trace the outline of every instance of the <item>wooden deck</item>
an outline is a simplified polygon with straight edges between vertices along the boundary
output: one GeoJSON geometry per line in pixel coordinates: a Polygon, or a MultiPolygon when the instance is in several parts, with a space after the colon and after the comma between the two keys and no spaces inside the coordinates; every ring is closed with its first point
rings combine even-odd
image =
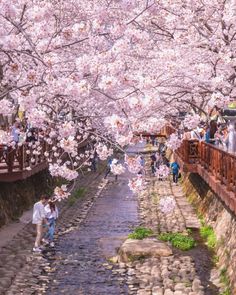
{"type": "Polygon", "coordinates": [[[51,146],[45,142],[39,143],[36,142],[36,149],[32,147],[32,144],[28,143],[24,143],[24,144],[15,148],[1,145],[0,148],[0,181],[5,182],[11,182],[24,179],[32,175],[37,173],[42,170],[47,169],[48,163],[44,154],[46,152],[51,153],[51,146]]]}
{"type": "Polygon", "coordinates": [[[176,159],[180,164],[182,171],[186,172],[195,173],[199,174],[206,182],[213,191],[217,194],[230,210],[236,214],[236,156],[225,151],[211,144],[204,142],[200,142],[197,140],[185,140],[180,148],[176,151],[175,156],[176,159]]]}

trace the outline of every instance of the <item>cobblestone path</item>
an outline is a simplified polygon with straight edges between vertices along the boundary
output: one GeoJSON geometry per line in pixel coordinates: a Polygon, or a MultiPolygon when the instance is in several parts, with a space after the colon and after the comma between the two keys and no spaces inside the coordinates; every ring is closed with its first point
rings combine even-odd
{"type": "MultiPolygon", "coordinates": [[[[9,243],[0,249],[0,294],[14,295],[41,294],[45,294],[45,291],[48,287],[48,274],[52,272],[51,264],[57,257],[54,252],[50,249],[42,254],[44,255],[33,254],[32,249],[35,237],[35,230],[32,224],[27,224],[9,243]]],[[[68,232],[72,231],[74,227],[77,227],[87,215],[95,199],[102,189],[101,184],[101,176],[98,174],[83,178],[78,184],[78,186],[89,187],[88,192],[85,197],[80,199],[72,206],[68,206],[67,202],[61,205],[60,216],[57,227],[59,233],[58,238],[68,232]]]]}
{"type": "Polygon", "coordinates": [[[58,263],[56,272],[53,276],[53,281],[47,294],[52,295],[60,294],[109,295],[127,294],[127,289],[124,280],[121,276],[114,275],[111,269],[112,267],[107,262],[108,259],[116,254],[116,250],[126,238],[131,228],[137,225],[137,203],[128,188],[127,183],[127,178],[125,175],[116,182],[109,182],[99,197],[94,204],[86,219],[79,228],[64,236],[60,240],[55,250],[60,252],[61,259],[58,263]]]}
{"type": "MultiPolygon", "coordinates": [[[[144,259],[141,261],[135,261],[127,264],[121,265],[127,278],[127,283],[129,287],[129,294],[138,295],[219,295],[218,287],[211,283],[211,279],[219,280],[219,273],[214,269],[211,270],[211,259],[207,249],[196,249],[185,252],[174,250],[174,255],[169,257],[151,258],[144,259]]],[[[187,233],[187,228],[196,229],[200,229],[200,223],[192,207],[188,202],[184,194],[180,185],[174,186],[169,180],[163,181],[159,181],[154,177],[146,176],[147,186],[147,190],[139,194],[138,198],[139,208],[139,214],[141,221],[141,225],[145,227],[150,228],[156,233],[176,232],[187,233]],[[176,208],[170,213],[161,213],[159,206],[159,199],[166,196],[173,196],[176,202],[176,208]]]]}
{"type": "Polygon", "coordinates": [[[109,259],[117,254],[116,250],[127,237],[128,233],[138,224],[153,229],[155,233],[170,232],[186,232],[188,227],[198,229],[200,225],[194,210],[187,201],[180,186],[174,186],[168,181],[159,181],[154,177],[146,175],[147,189],[137,196],[133,195],[127,185],[130,176],[128,173],[118,178],[117,183],[112,176],[107,180],[102,179],[102,176],[97,177],[90,183],[86,197],[79,200],[72,206],[64,209],[57,226],[58,232],[55,249],[47,248],[42,254],[32,254],[33,235],[34,229],[29,225],[22,231],[5,247],[0,250],[0,294],[13,295],[39,295],[43,294],[52,295],[66,294],[71,295],[171,295],[219,295],[218,287],[211,283],[212,279],[219,280],[217,270],[208,268],[211,262],[207,252],[175,251],[171,257],[149,258],[127,263],[110,263],[109,259]],[[160,211],[158,199],[165,196],[174,196],[177,205],[172,213],[164,214],[160,211]]]}

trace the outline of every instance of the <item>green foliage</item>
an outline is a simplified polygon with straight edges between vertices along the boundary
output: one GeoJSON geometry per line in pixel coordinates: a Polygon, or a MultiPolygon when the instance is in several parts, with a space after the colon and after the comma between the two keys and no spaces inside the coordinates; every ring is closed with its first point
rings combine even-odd
{"type": "Polygon", "coordinates": [[[227,270],[228,269],[225,268],[221,269],[220,274],[220,282],[226,285],[229,285],[230,281],[229,283],[229,279],[227,275],[227,270]]]}
{"type": "Polygon", "coordinates": [[[212,227],[211,226],[203,225],[200,229],[200,234],[202,238],[206,241],[208,247],[212,249],[214,249],[216,247],[217,241],[216,236],[214,232],[212,227]]]}
{"type": "Polygon", "coordinates": [[[81,186],[78,190],[74,191],[71,197],[69,197],[68,204],[69,206],[73,206],[79,198],[83,197],[85,194],[87,190],[86,188],[82,187],[81,186]]]}
{"type": "Polygon", "coordinates": [[[81,187],[73,193],[73,197],[75,197],[77,199],[84,196],[87,190],[86,188],[82,187],[81,187]]]}
{"type": "Polygon", "coordinates": [[[221,268],[220,277],[220,282],[225,285],[225,290],[219,295],[231,295],[230,286],[230,281],[227,274],[227,270],[228,269],[224,268],[222,270],[221,268]]]}
{"type": "Polygon", "coordinates": [[[216,255],[215,254],[212,258],[212,263],[216,266],[217,265],[219,261],[219,257],[216,255]]]}
{"type": "Polygon", "coordinates": [[[152,235],[153,235],[153,231],[150,229],[142,227],[137,227],[134,231],[134,232],[128,235],[128,238],[132,239],[136,239],[141,240],[152,235]]]}
{"type": "Polygon", "coordinates": [[[167,241],[171,242],[172,246],[173,246],[181,250],[185,251],[189,250],[195,246],[196,244],[195,240],[191,237],[184,235],[180,233],[163,233],[159,235],[158,238],[163,241],[167,241]]]}

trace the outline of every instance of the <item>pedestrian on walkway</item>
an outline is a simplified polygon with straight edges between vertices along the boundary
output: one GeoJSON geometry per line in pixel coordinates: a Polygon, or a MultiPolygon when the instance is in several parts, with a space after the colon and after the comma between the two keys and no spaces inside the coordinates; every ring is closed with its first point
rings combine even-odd
{"type": "Polygon", "coordinates": [[[13,141],[17,144],[19,141],[20,128],[20,124],[19,121],[15,120],[14,123],[14,124],[11,129],[11,134],[13,141]]]}
{"type": "Polygon", "coordinates": [[[95,151],[94,155],[91,162],[92,165],[92,169],[95,173],[97,170],[98,156],[97,152],[95,151]]]}
{"type": "Polygon", "coordinates": [[[141,169],[138,173],[140,175],[146,174],[145,173],[145,161],[143,156],[141,155],[139,158],[139,162],[142,168],[141,169]]]}
{"type": "Polygon", "coordinates": [[[173,181],[176,185],[178,183],[179,173],[180,167],[179,165],[176,161],[171,164],[171,168],[173,176],[173,181]]]}
{"type": "Polygon", "coordinates": [[[150,156],[151,160],[151,169],[153,176],[155,174],[156,170],[156,159],[157,161],[156,156],[154,153],[150,156]]]}
{"type": "Polygon", "coordinates": [[[111,159],[108,159],[106,172],[105,173],[104,179],[106,179],[109,174],[110,174],[111,170],[111,166],[113,159],[114,158],[109,158],[111,159]]]}
{"type": "Polygon", "coordinates": [[[32,223],[36,225],[36,237],[35,244],[33,250],[35,252],[40,252],[42,251],[40,247],[41,245],[42,236],[43,232],[43,225],[48,223],[46,219],[46,217],[45,206],[47,205],[49,198],[50,197],[46,195],[42,195],[40,201],[34,204],[33,211],[33,216],[32,223]]]}
{"type": "Polygon", "coordinates": [[[47,227],[47,231],[44,238],[46,242],[48,242],[52,248],[53,246],[54,248],[54,237],[56,221],[58,218],[58,209],[55,203],[56,202],[54,202],[50,200],[46,206],[45,205],[46,218],[48,223],[47,227]]]}

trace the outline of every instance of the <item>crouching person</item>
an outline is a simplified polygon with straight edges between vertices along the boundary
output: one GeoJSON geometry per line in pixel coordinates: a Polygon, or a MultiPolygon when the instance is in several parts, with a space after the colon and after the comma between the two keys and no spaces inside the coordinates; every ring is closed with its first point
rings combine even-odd
{"type": "Polygon", "coordinates": [[[51,247],[54,247],[54,239],[55,227],[56,221],[58,217],[58,209],[56,205],[55,206],[55,202],[49,201],[47,205],[45,207],[46,214],[46,218],[48,223],[48,228],[47,232],[45,236],[46,242],[47,240],[51,247]]]}
{"type": "Polygon", "coordinates": [[[40,252],[42,251],[41,246],[42,237],[43,233],[43,225],[46,224],[47,224],[45,207],[47,204],[50,196],[42,195],[39,202],[35,203],[33,209],[33,216],[32,223],[36,225],[36,237],[35,244],[33,250],[35,252],[40,252]]]}

